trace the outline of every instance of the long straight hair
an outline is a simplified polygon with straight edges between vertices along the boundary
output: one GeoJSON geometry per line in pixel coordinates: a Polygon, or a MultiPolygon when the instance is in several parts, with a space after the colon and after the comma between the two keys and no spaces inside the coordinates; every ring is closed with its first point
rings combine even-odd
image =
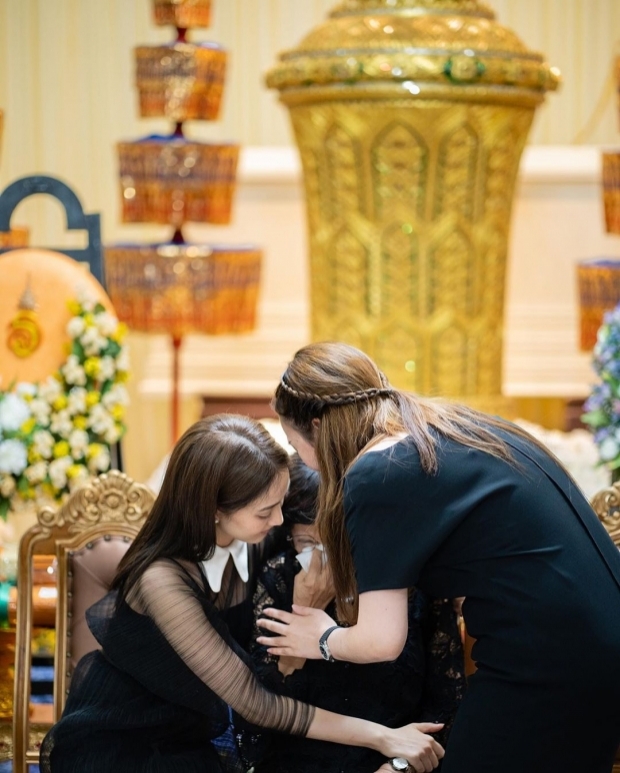
{"type": "Polygon", "coordinates": [[[119,599],[124,597],[149,565],[161,557],[198,562],[211,558],[216,546],[216,513],[230,514],[244,507],[267,491],[279,473],[288,468],[288,454],[272,437],[263,426],[247,417],[230,414],[221,414],[202,419],[187,430],[173,449],[160,492],[144,525],[120,563],[112,587],[119,590],[119,599]]]}
{"type": "Polygon", "coordinates": [[[384,438],[404,433],[410,436],[419,453],[421,466],[425,473],[433,475],[438,469],[436,434],[515,464],[509,448],[493,430],[500,429],[534,440],[514,425],[464,406],[421,397],[392,387],[374,362],[360,350],[342,343],[315,343],[300,349],[289,364],[276,390],[272,405],[276,412],[314,445],[320,474],[320,484],[317,523],[321,537],[329,555],[334,579],[339,616],[344,622],[353,623],[357,618],[358,595],[350,543],[345,525],[343,498],[344,477],[348,469],[365,449],[384,438]],[[312,422],[319,418],[318,428],[312,422]],[[353,604],[343,601],[352,598],[353,604]]]}

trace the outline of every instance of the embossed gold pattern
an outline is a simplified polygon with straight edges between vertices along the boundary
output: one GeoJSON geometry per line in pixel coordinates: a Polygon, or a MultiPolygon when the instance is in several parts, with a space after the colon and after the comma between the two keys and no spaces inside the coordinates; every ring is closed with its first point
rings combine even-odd
{"type": "Polygon", "coordinates": [[[268,73],[267,82],[270,87],[287,90],[341,82],[348,86],[368,81],[381,82],[384,88],[390,83],[395,92],[411,79],[425,92],[433,83],[459,82],[518,87],[532,92],[514,92],[511,96],[519,102],[540,103],[545,91],[557,87],[559,79],[558,71],[543,61],[542,55],[529,51],[515,33],[497,23],[492,12],[480,3],[461,1],[431,3],[413,0],[392,4],[387,0],[375,0],[368,3],[346,3],[331,14],[331,18],[309,33],[296,49],[282,53],[279,64],[268,73]]]}
{"type": "Polygon", "coordinates": [[[269,86],[279,89],[281,101],[288,106],[304,168],[310,234],[312,339],[340,339],[361,347],[379,362],[394,384],[414,391],[460,399],[488,411],[505,412],[507,407],[501,395],[502,333],[507,245],[512,198],[519,161],[536,107],[558,83],[558,73],[537,54],[530,52],[514,33],[498,24],[488,7],[473,0],[348,0],[336,6],[329,20],[308,34],[295,50],[286,52],[266,77],[269,86]]]}
{"type": "Polygon", "coordinates": [[[128,524],[140,527],[144,521],[152,505],[152,495],[149,489],[133,481],[127,476],[117,471],[113,470],[108,473],[92,479],[87,485],[74,493],[60,509],[50,506],[42,508],[38,514],[38,523],[46,529],[65,528],[69,534],[83,531],[87,527],[109,524],[128,524]]]}

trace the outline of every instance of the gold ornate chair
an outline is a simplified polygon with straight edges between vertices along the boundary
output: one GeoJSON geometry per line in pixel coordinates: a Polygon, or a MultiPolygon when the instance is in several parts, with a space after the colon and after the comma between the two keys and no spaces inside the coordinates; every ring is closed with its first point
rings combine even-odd
{"type": "Polygon", "coordinates": [[[75,666],[82,656],[96,648],[97,644],[86,626],[85,610],[107,593],[120,560],[142,525],[154,502],[154,495],[147,487],[136,483],[120,472],[113,471],[95,478],[72,494],[60,509],[43,508],[38,515],[38,523],[24,534],[19,546],[14,706],[13,711],[13,773],[26,773],[29,765],[38,763],[40,744],[49,727],[31,724],[29,712],[31,689],[31,667],[33,559],[37,553],[56,556],[58,580],[55,630],[53,720],[57,721],[61,716],[75,666]]]}
{"type": "MultiPolygon", "coordinates": [[[[611,486],[600,491],[592,498],[591,504],[599,519],[602,523],[616,546],[620,547],[620,481],[616,481],[611,486]]],[[[613,768],[612,773],[620,773],[620,747],[616,754],[615,762],[613,768]]]]}

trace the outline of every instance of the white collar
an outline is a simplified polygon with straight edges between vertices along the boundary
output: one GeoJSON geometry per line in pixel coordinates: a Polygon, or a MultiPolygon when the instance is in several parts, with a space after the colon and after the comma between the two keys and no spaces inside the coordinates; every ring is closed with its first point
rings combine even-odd
{"type": "Polygon", "coordinates": [[[247,582],[249,578],[248,559],[248,548],[247,543],[238,540],[234,540],[231,544],[225,547],[216,546],[213,556],[209,559],[202,562],[207,578],[211,590],[217,594],[220,590],[224,571],[230,557],[232,556],[235,566],[240,577],[243,582],[247,582]]]}

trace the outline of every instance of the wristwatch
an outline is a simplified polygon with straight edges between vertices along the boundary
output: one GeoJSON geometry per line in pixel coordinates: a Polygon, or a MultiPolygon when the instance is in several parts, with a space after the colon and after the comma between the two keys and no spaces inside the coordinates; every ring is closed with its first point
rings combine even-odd
{"type": "Polygon", "coordinates": [[[410,770],[410,763],[404,758],[393,758],[388,761],[394,771],[401,771],[405,773],[410,770]]]}
{"type": "Polygon", "coordinates": [[[327,629],[322,635],[319,640],[319,648],[323,659],[330,662],[335,662],[335,660],[331,653],[327,640],[331,633],[341,626],[336,625],[327,629]]]}

